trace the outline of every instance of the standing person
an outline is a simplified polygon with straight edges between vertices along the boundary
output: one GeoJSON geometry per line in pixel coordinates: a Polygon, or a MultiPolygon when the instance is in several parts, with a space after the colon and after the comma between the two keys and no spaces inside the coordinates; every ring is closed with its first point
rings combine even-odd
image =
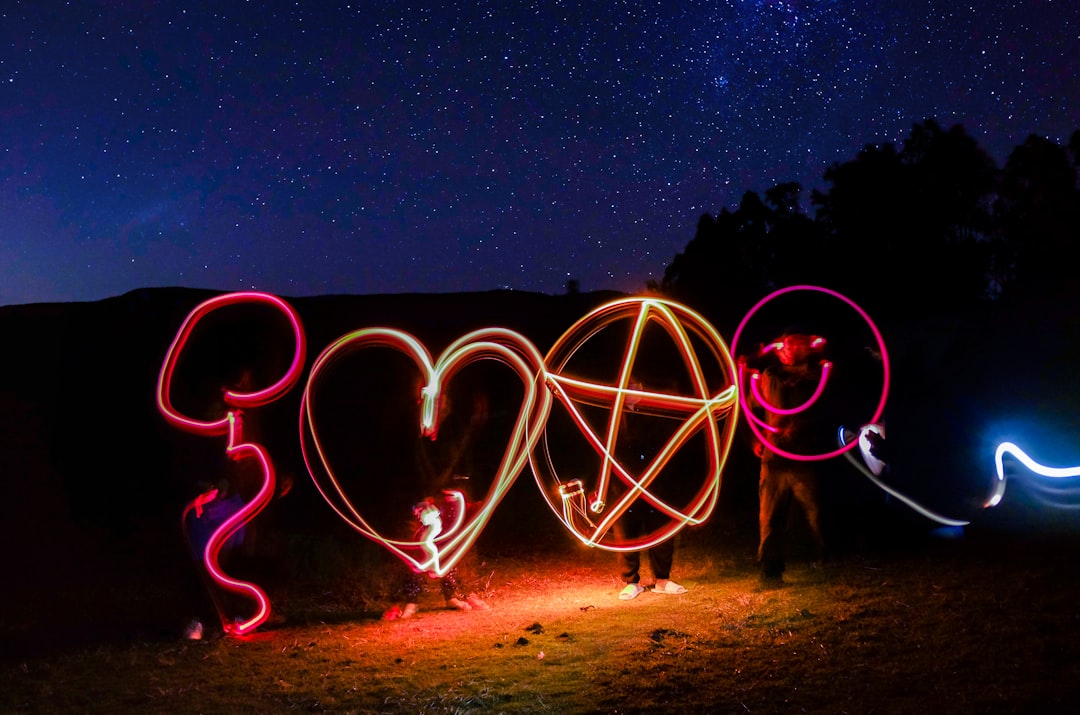
{"type": "MultiPolygon", "coordinates": [[[[456,566],[440,578],[434,579],[422,573],[416,573],[404,564],[400,564],[398,582],[392,595],[397,603],[383,613],[383,620],[394,620],[411,618],[418,611],[420,598],[424,590],[424,583],[428,580],[438,580],[439,589],[448,609],[461,611],[488,610],[490,606],[474,593],[465,594],[461,588],[456,566]]],[[[442,521],[452,521],[455,510],[468,508],[468,502],[457,503],[444,493],[440,498],[429,497],[413,506],[413,515],[417,525],[412,539],[421,541],[432,526],[441,531],[442,521]]]]}
{"type": "MultiPolygon", "coordinates": [[[[814,542],[816,560],[823,558],[825,545],[822,532],[819,502],[819,476],[814,462],[796,460],[777,454],[766,445],[755,446],[761,459],[759,487],[759,517],[760,539],[758,555],[765,583],[780,583],[785,567],[785,537],[793,502],[801,507],[814,542]]],[[[778,363],[766,368],[761,377],[761,398],[770,407],[788,411],[803,405],[811,399],[821,380],[822,362],[810,359],[824,345],[824,339],[796,330],[786,330],[778,340],[772,343],[778,363]]],[[[819,438],[813,406],[789,414],[765,409],[765,417],[771,436],[769,440],[772,446],[794,454],[812,454],[818,446],[819,438]]]]}
{"type": "MultiPolygon", "coordinates": [[[[621,443],[620,457],[623,465],[638,465],[637,479],[655,456],[656,450],[648,451],[648,426],[656,428],[655,422],[650,425],[646,416],[635,414],[637,401],[632,397],[626,401],[627,414],[623,415],[620,431],[621,443]],[[636,422],[639,417],[645,424],[636,422]]],[[[621,516],[612,526],[618,542],[623,543],[645,536],[662,528],[671,519],[640,497],[621,516]]],[[[675,595],[686,593],[687,589],[670,579],[675,549],[675,538],[671,537],[645,550],[655,582],[651,590],[656,593],[675,595]]],[[[625,585],[619,594],[619,600],[632,600],[646,590],[640,583],[641,550],[617,552],[620,576],[625,585]]],[[[641,390],[643,385],[635,380],[629,385],[633,390],[641,390]]]]}
{"type": "MultiPolygon", "coordinates": [[[[243,508],[245,502],[230,486],[228,481],[222,480],[215,486],[200,484],[199,495],[186,506],[181,517],[183,531],[197,572],[212,603],[223,623],[232,621],[238,607],[231,595],[221,590],[207,571],[204,559],[204,551],[213,533],[230,517],[243,508]]],[[[196,588],[189,588],[189,597],[199,612],[188,623],[184,631],[184,637],[191,640],[203,639],[204,623],[211,614],[200,594],[196,596],[196,588]]],[[[245,538],[245,529],[241,528],[224,543],[220,552],[220,559],[225,560],[241,548],[245,538]]]]}
{"type": "MultiPolygon", "coordinates": [[[[454,521],[461,509],[468,516],[481,506],[471,500],[470,477],[455,470],[471,470],[472,456],[481,431],[488,418],[488,403],[486,393],[474,392],[466,408],[458,407],[456,413],[454,403],[446,393],[440,394],[437,410],[438,423],[429,435],[421,436],[415,452],[421,486],[431,494],[412,506],[412,518],[402,532],[411,533],[412,541],[421,542],[430,534],[439,534],[445,525],[454,521]],[[450,498],[455,493],[460,499],[450,498]]],[[[417,612],[426,581],[437,580],[439,589],[448,609],[462,611],[487,610],[491,607],[476,594],[463,592],[459,578],[460,572],[457,566],[438,579],[414,571],[405,564],[395,565],[398,572],[397,583],[391,596],[397,603],[383,613],[383,620],[409,619],[417,612]]]]}
{"type": "MultiPolygon", "coordinates": [[[[652,591],[656,593],[676,595],[686,593],[686,588],[671,580],[670,576],[675,548],[674,537],[668,539],[646,550],[650,569],[655,579],[652,591]]],[[[641,500],[626,511],[613,527],[619,541],[648,533],[667,522],[668,518],[647,503],[641,500]]],[[[640,583],[641,551],[618,551],[618,560],[621,579],[626,584],[619,594],[619,600],[632,600],[646,590],[640,583]]]]}

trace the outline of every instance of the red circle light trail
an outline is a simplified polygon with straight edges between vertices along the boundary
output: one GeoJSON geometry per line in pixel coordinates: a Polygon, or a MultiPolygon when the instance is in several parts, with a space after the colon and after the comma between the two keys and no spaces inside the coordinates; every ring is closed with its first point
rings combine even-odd
{"type": "MultiPolygon", "coordinates": [[[[863,309],[847,297],[833,290],[809,285],[797,285],[775,291],[762,299],[749,310],[740,323],[731,342],[731,352],[738,355],[738,341],[748,323],[764,305],[781,296],[798,291],[816,292],[838,299],[853,309],[867,324],[877,342],[882,364],[882,388],[876,408],[872,416],[867,420],[867,424],[878,423],[884,411],[890,383],[890,369],[888,356],[883,337],[875,324],[863,309]]],[[[772,444],[762,430],[769,427],[753,414],[746,400],[747,391],[742,388],[746,377],[744,366],[740,360],[738,371],[739,398],[743,411],[747,416],[747,422],[755,436],[764,447],[783,457],[800,461],[813,461],[829,459],[848,452],[857,445],[857,440],[843,445],[834,450],[818,454],[806,455],[790,452],[772,444]]],[[[783,411],[760,400],[760,404],[768,411],[780,414],[793,414],[809,407],[823,391],[832,365],[826,362],[822,368],[822,377],[813,396],[803,405],[792,410],[783,411]]],[[[757,400],[761,395],[756,388],[757,371],[751,371],[751,393],[757,400]]]]}
{"type": "Polygon", "coordinates": [[[437,362],[417,339],[402,331],[386,328],[368,328],[346,334],[330,345],[314,362],[303,395],[301,410],[301,445],[305,461],[319,491],[334,511],[360,534],[384,546],[417,572],[439,577],[448,573],[474,543],[496,507],[527,463],[529,453],[544,428],[553,398],[537,378],[543,374],[543,358],[531,342],[515,332],[496,328],[478,330],[461,337],[447,348],[437,362]],[[412,358],[425,380],[421,393],[421,435],[435,437],[438,428],[440,396],[443,387],[460,368],[478,360],[496,360],[508,366],[521,379],[525,389],[518,415],[496,474],[479,510],[466,516],[461,492],[446,491],[447,500],[457,502],[453,523],[448,525],[433,517],[423,524],[427,529],[421,540],[396,540],[379,533],[352,502],[328,458],[318,434],[315,388],[319,380],[345,355],[353,351],[373,348],[387,348],[399,351],[412,358]]]}
{"type": "Polygon", "coordinates": [[[688,524],[700,524],[710,516],[717,501],[722,470],[732,442],[739,410],[733,362],[724,341],[710,324],[696,312],[670,301],[648,298],[627,298],[604,305],[582,318],[559,338],[545,358],[547,385],[601,461],[594,490],[587,497],[582,479],[562,480],[555,470],[547,438],[530,455],[532,469],[546,501],[565,526],[585,545],[616,551],[640,550],[667,540],[688,524]],[[673,341],[688,372],[694,394],[687,396],[635,389],[631,379],[644,328],[651,323],[660,324],[673,341]],[[646,415],[678,418],[684,421],[638,477],[617,460],[614,451],[624,413],[629,409],[646,415]],[[705,431],[709,463],[700,489],[686,506],[674,506],[658,498],[649,489],[667,462],[699,431],[705,431]],[[606,385],[580,380],[564,372],[572,356],[591,338],[622,319],[631,323],[616,384],[606,385]],[[649,534],[623,542],[608,534],[615,522],[640,497],[669,518],[667,525],[649,534]],[[692,333],[702,340],[720,367],[726,382],[719,390],[709,385],[691,340],[692,333]],[[609,409],[606,433],[598,435],[580,411],[579,404],[609,409]],[[614,504],[607,504],[608,487],[615,478],[627,489],[614,504]]]}
{"type": "Polygon", "coordinates": [[[224,573],[219,563],[220,550],[230,538],[267,506],[272,498],[276,485],[275,469],[264,446],[244,441],[243,410],[265,405],[279,398],[295,385],[304,366],[306,343],[299,316],[286,302],[272,295],[254,292],[240,292],[215,297],[200,304],[187,316],[166,354],[157,384],[157,403],[159,411],[170,423],[187,432],[207,436],[227,435],[225,453],[234,461],[253,460],[259,464],[262,477],[261,485],[254,497],[227,519],[212,533],[203,550],[203,562],[211,578],[223,588],[255,602],[255,613],[250,618],[233,621],[214,597],[224,629],[232,635],[244,635],[266,622],[270,614],[270,604],[265,592],[255,584],[239,580],[224,573]],[[263,304],[283,313],[292,327],[295,349],[290,367],[279,380],[264,389],[252,392],[225,391],[224,398],[227,408],[224,415],[217,419],[204,421],[183,415],[172,404],[172,380],[183,351],[200,320],[213,311],[245,303],[263,304]]]}

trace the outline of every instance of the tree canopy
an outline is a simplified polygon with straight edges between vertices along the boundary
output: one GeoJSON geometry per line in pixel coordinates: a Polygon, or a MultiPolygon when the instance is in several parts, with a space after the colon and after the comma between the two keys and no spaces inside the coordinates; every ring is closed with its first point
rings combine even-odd
{"type": "Polygon", "coordinates": [[[831,165],[823,176],[827,188],[811,193],[812,217],[803,212],[799,184],[782,182],[762,195],[748,190],[735,209],[701,216],[695,236],[666,268],[662,281],[649,287],[696,307],[729,331],[750,304],[776,288],[807,283],[837,289],[885,319],[917,318],[941,310],[969,307],[983,302],[1002,302],[1058,289],[1071,279],[1067,258],[1080,243],[1079,129],[1064,147],[1034,134],[1013,150],[1001,169],[960,124],[945,130],[932,118],[914,126],[899,148],[891,143],[865,146],[852,161],[831,165]]]}

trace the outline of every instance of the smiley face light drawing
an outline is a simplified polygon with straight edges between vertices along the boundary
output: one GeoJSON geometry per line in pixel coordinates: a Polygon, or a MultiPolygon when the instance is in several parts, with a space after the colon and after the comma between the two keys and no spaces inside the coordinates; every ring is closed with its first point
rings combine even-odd
{"type": "MultiPolygon", "coordinates": [[[[835,449],[813,454],[791,452],[776,444],[769,421],[754,414],[747,400],[750,396],[765,412],[775,416],[796,414],[810,409],[826,389],[833,371],[833,364],[825,359],[820,362],[819,381],[812,395],[802,404],[785,409],[771,404],[762,394],[759,386],[760,372],[750,368],[740,358],[738,372],[739,397],[749,427],[763,448],[770,450],[779,456],[798,461],[815,461],[828,459],[847,453],[858,445],[857,439],[842,444],[835,449]]],[[[739,354],[739,341],[748,325],[765,305],[783,296],[798,293],[820,294],[837,301],[850,308],[869,329],[876,344],[874,350],[880,361],[881,377],[881,388],[875,407],[862,424],[878,423],[884,411],[890,384],[890,364],[884,340],[877,326],[866,312],[856,303],[838,292],[822,287],[807,285],[796,285],[775,291],[761,299],[742,319],[731,342],[732,352],[739,354]]],[[[761,354],[783,350],[786,346],[783,340],[763,346],[761,354]]],[[[812,351],[824,347],[825,339],[814,335],[808,349],[812,351]]]]}
{"type": "Polygon", "coordinates": [[[585,545],[614,551],[629,551],[647,548],[674,536],[682,527],[703,523],[714,510],[739,411],[734,363],[724,341],[710,324],[696,312],[671,301],[648,297],[621,299],[599,307],[578,321],[558,339],[545,358],[546,382],[556,401],[540,442],[530,453],[530,462],[544,498],[559,519],[585,545]],[[622,515],[635,508],[650,508],[666,517],[661,525],[644,534],[622,537],[615,526],[622,515]]]}

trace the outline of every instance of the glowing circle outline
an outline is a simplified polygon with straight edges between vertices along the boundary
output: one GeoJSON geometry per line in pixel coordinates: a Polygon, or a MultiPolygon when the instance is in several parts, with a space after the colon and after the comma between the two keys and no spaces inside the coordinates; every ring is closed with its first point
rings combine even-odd
{"type": "Polygon", "coordinates": [[[536,482],[547,504],[568,530],[585,545],[615,552],[645,550],[672,537],[685,526],[703,523],[713,513],[719,494],[721,475],[733,442],[739,409],[734,361],[723,338],[701,314],[675,301],[653,297],[628,297],[609,302],[587,313],[562,334],[544,357],[547,385],[602,461],[596,491],[602,498],[613,473],[630,488],[614,506],[587,499],[581,479],[561,480],[552,465],[546,433],[529,456],[536,482]],[[681,350],[698,396],[686,397],[632,388],[631,370],[642,332],[651,320],[659,321],[681,350]],[[687,417],[639,478],[635,479],[615,457],[613,451],[623,409],[631,402],[636,411],[687,417]],[[710,463],[703,487],[682,511],[653,496],[647,488],[666,463],[698,429],[706,429],[710,463]],[[627,341],[617,385],[597,385],[562,374],[563,369],[582,345],[618,319],[633,318],[635,327],[627,341]],[[604,543],[603,538],[622,514],[639,496],[673,520],[665,527],[624,543],[604,543]],[[703,340],[725,373],[729,385],[714,396],[710,390],[690,341],[688,329],[703,340]],[[574,401],[612,409],[604,439],[593,431],[574,405],[574,401]],[[595,524],[587,516],[604,510],[609,506],[612,510],[595,524]],[[549,481],[558,493],[558,504],[549,493],[549,481]],[[716,425],[719,419],[726,420],[722,430],[716,425]]]}
{"type": "MultiPolygon", "coordinates": [[[[853,309],[868,325],[877,342],[882,363],[882,389],[875,411],[867,423],[878,423],[883,415],[890,385],[890,364],[884,340],[877,326],[867,313],[855,302],[837,291],[818,286],[808,285],[796,285],[776,290],[758,301],[747,313],[738,325],[731,343],[731,354],[737,354],[738,341],[751,318],[766,304],[776,298],[797,291],[809,291],[821,293],[838,299],[853,309]]],[[[858,441],[854,440],[834,450],[814,455],[803,455],[791,452],[772,445],[762,432],[761,428],[755,419],[748,418],[747,423],[755,436],[765,448],[782,457],[798,461],[821,461],[842,455],[857,446],[858,441]]],[[[746,402],[746,392],[742,389],[743,371],[740,363],[738,378],[739,382],[739,397],[743,412],[748,415],[752,414],[750,407],[746,402]]]]}

